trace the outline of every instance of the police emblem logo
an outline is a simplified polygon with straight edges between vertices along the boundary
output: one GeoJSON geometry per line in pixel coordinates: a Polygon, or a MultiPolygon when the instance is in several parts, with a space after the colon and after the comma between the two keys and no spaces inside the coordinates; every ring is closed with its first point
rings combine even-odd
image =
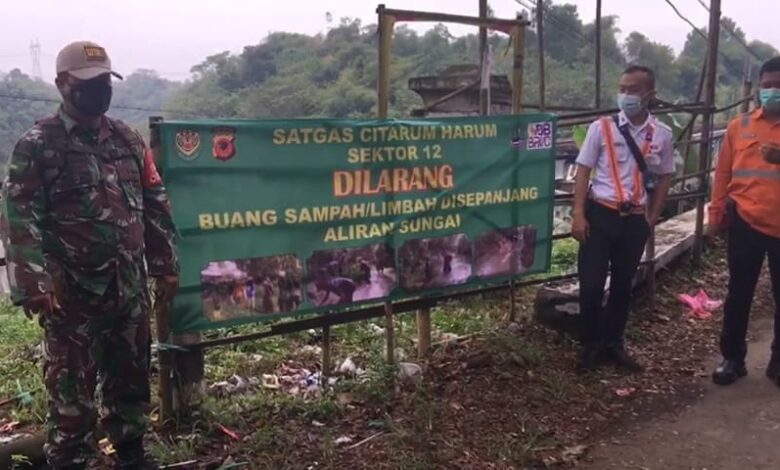
{"type": "Polygon", "coordinates": [[[186,160],[191,160],[197,157],[196,153],[200,146],[200,136],[196,131],[188,130],[182,130],[176,134],[175,139],[176,147],[180,154],[180,156],[186,160]]]}
{"type": "Polygon", "coordinates": [[[232,158],[236,154],[235,136],[236,132],[235,128],[227,127],[219,127],[213,129],[214,135],[212,141],[212,154],[215,159],[222,161],[226,161],[232,158]]]}

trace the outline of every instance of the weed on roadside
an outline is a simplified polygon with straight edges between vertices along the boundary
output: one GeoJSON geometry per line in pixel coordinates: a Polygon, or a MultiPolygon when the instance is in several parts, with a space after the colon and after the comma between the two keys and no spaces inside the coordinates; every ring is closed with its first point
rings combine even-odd
{"type": "Polygon", "coordinates": [[[16,405],[7,410],[13,421],[38,424],[44,422],[46,411],[46,400],[41,371],[42,351],[41,346],[42,332],[37,322],[27,318],[19,308],[13,306],[7,298],[1,298],[0,303],[0,360],[0,395],[0,400],[19,396],[22,397],[16,405]]]}

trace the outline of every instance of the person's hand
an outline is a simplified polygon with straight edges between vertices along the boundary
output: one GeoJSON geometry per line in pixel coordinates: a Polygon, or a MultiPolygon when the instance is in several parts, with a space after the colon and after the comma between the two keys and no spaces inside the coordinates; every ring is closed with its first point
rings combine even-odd
{"type": "Polygon", "coordinates": [[[170,302],[178,291],[179,283],[179,277],[176,275],[167,275],[155,278],[155,288],[156,298],[166,302],[170,302]]]}
{"type": "Polygon", "coordinates": [[[716,224],[708,224],[705,230],[705,237],[711,240],[713,240],[721,236],[724,232],[723,228],[716,224]]]}
{"type": "Polygon", "coordinates": [[[652,229],[656,225],[658,218],[657,216],[648,213],[645,217],[649,227],[652,229]]]}
{"type": "Polygon", "coordinates": [[[780,147],[776,144],[768,143],[761,145],[760,150],[765,161],[772,164],[780,164],[780,147]]]}
{"type": "Polygon", "coordinates": [[[38,295],[28,298],[23,304],[23,310],[26,316],[31,320],[35,314],[45,315],[50,315],[61,309],[61,307],[53,293],[50,292],[38,295]]]}
{"type": "Polygon", "coordinates": [[[572,235],[577,241],[581,242],[585,242],[589,236],[590,232],[589,223],[584,215],[575,215],[573,219],[572,226],[572,235]]]}

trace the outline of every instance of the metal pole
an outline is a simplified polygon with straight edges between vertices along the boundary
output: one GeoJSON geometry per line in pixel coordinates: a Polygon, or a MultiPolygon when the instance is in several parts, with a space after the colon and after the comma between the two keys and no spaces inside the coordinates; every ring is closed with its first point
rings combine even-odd
{"type": "MultiPolygon", "coordinates": [[[[601,68],[602,34],[602,0],[596,0],[596,7],[595,32],[596,36],[595,41],[595,109],[601,109],[601,92],[602,72],[601,68]]],[[[541,5],[543,1],[539,0],[538,4],[541,5]]]]}
{"type": "MultiPolygon", "coordinates": [[[[488,115],[489,109],[488,96],[488,92],[490,84],[490,74],[487,75],[487,84],[484,84],[485,70],[488,66],[487,53],[488,46],[487,39],[487,29],[484,25],[479,27],[480,70],[481,74],[480,75],[480,115],[484,116],[488,115]]],[[[479,0],[479,17],[484,20],[487,19],[487,0],[479,0]]]]}
{"type": "MultiPolygon", "coordinates": [[[[715,101],[715,91],[717,79],[717,66],[721,10],[721,0],[711,0],[708,36],[707,63],[707,73],[705,81],[705,103],[706,107],[703,113],[699,165],[699,172],[709,168],[710,156],[712,149],[711,135],[712,129],[712,118],[715,101]]],[[[701,260],[703,249],[704,216],[705,196],[697,201],[696,225],[695,240],[693,253],[694,263],[698,264],[701,260]]],[[[709,185],[709,174],[705,174],[702,180],[703,184],[702,190],[707,193],[709,185]]]]}
{"type": "Polygon", "coordinates": [[[543,17],[544,11],[544,0],[538,0],[536,10],[536,18],[539,62],[539,111],[543,112],[546,111],[545,100],[546,91],[545,78],[544,45],[544,31],[543,27],[544,23],[543,17]]]}

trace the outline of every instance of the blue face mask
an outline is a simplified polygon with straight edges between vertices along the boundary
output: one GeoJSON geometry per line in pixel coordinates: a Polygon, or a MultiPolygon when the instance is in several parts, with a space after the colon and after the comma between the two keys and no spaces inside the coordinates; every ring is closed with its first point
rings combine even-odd
{"type": "Polygon", "coordinates": [[[642,112],[644,108],[641,97],[636,95],[627,94],[623,93],[619,93],[617,97],[617,104],[620,110],[629,118],[636,116],[642,112]]]}
{"type": "Polygon", "coordinates": [[[776,88],[765,88],[759,90],[759,98],[762,106],[768,111],[774,113],[780,113],[780,89],[776,88]]]}

